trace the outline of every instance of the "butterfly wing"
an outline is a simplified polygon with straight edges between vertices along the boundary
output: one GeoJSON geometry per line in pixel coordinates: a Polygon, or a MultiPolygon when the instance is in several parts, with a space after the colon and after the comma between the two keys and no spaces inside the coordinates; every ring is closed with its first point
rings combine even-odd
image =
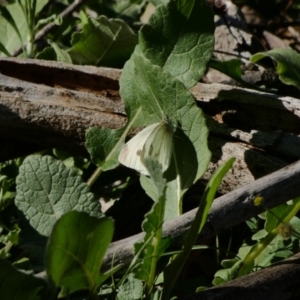
{"type": "Polygon", "coordinates": [[[118,159],[120,163],[143,174],[148,175],[149,174],[145,166],[142,164],[141,159],[144,150],[144,146],[146,142],[153,133],[157,131],[157,127],[161,125],[161,123],[156,123],[147,127],[140,132],[126,143],[122,148],[119,155],[118,159]]]}
{"type": "Polygon", "coordinates": [[[172,146],[174,130],[172,123],[168,120],[163,122],[152,131],[148,138],[145,142],[143,150],[141,159],[148,157],[152,157],[156,159],[162,166],[162,170],[163,172],[167,170],[169,166],[171,160],[172,152],[172,146]]]}

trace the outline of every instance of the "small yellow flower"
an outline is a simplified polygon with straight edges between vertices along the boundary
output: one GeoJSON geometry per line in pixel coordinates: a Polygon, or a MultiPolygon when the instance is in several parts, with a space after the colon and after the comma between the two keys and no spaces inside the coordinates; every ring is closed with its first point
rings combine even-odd
{"type": "Polygon", "coordinates": [[[255,206],[261,206],[264,200],[265,199],[261,196],[260,195],[256,196],[253,200],[255,206]]]}

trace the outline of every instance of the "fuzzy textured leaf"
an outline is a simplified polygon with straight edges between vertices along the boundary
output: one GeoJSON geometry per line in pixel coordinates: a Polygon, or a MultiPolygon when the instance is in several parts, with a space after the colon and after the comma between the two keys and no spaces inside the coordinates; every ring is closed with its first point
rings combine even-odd
{"type": "Polygon", "coordinates": [[[100,204],[94,200],[93,194],[89,192],[89,188],[76,173],[75,171],[66,167],[63,162],[58,161],[49,156],[32,155],[26,158],[20,168],[18,176],[16,180],[17,186],[17,195],[15,201],[16,205],[24,214],[31,224],[40,234],[48,236],[50,233],[55,222],[65,213],[72,210],[84,211],[93,216],[101,216],[100,204]]]}
{"type": "MultiPolygon", "coordinates": [[[[143,122],[155,123],[162,121],[166,115],[178,127],[174,134],[173,141],[173,155],[170,166],[165,175],[168,182],[167,199],[173,199],[167,202],[166,209],[170,212],[166,218],[172,218],[180,214],[179,204],[184,193],[205,171],[210,158],[210,153],[207,147],[207,137],[208,131],[202,111],[196,105],[192,95],[181,82],[175,79],[161,68],[152,64],[140,54],[136,51],[129,63],[129,68],[124,68],[121,80],[123,86],[127,85],[126,90],[121,89],[123,99],[129,99],[126,103],[130,103],[130,113],[137,113],[131,120],[142,118],[143,122]],[[131,71],[135,74],[127,73],[131,71]],[[147,98],[147,102],[142,100],[147,98]],[[181,147],[183,143],[186,147],[181,147]],[[131,68],[134,63],[133,71],[131,68]]],[[[146,177],[142,177],[141,182],[144,189],[148,192],[148,187],[151,189],[152,184],[150,179],[146,177]]]]}
{"type": "Polygon", "coordinates": [[[181,0],[171,1],[166,5],[159,6],[156,10],[155,14],[150,18],[149,23],[144,26],[140,33],[140,44],[141,50],[147,59],[151,60],[152,63],[161,67],[184,84],[188,88],[193,87],[199,80],[206,70],[206,66],[212,54],[214,42],[214,22],[212,9],[207,5],[206,1],[190,0],[191,1],[181,0]]]}

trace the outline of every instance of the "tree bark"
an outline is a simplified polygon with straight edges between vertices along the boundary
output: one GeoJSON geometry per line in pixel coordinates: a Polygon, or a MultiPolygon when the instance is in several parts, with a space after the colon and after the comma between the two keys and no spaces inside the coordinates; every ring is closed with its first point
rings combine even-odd
{"type": "MultiPolygon", "coordinates": [[[[208,219],[204,227],[199,236],[199,241],[212,237],[226,229],[239,224],[261,213],[267,208],[269,209],[279,205],[299,196],[300,172],[300,161],[248,184],[222,196],[214,200],[208,216],[208,219]],[[263,202],[261,206],[254,206],[254,199],[258,196],[263,197],[263,202]]],[[[133,245],[145,235],[141,233],[134,236],[112,243],[107,252],[103,263],[104,267],[110,267],[113,261],[115,265],[119,263],[127,265],[133,259],[133,245]]],[[[181,246],[184,237],[195,217],[197,209],[194,209],[164,224],[163,229],[163,236],[172,238],[173,245],[181,246]]]]}
{"type": "Polygon", "coordinates": [[[226,283],[203,291],[199,293],[182,298],[185,300],[224,300],[222,299],[239,300],[241,299],[246,300],[282,300],[299,299],[300,290],[299,286],[300,268],[300,253],[293,256],[270,267],[253,273],[248,275],[226,283]]]}
{"type": "MultiPolygon", "coordinates": [[[[81,66],[75,66],[62,63],[34,60],[7,59],[0,59],[0,136],[5,141],[0,150],[0,162],[48,148],[56,148],[67,151],[73,154],[89,157],[84,145],[85,131],[90,127],[95,126],[111,128],[119,128],[125,125],[126,117],[123,104],[118,91],[118,80],[121,74],[121,70],[81,66]]],[[[300,139],[297,135],[300,128],[299,116],[300,112],[300,107],[298,99],[287,97],[280,97],[275,95],[219,84],[203,84],[199,83],[192,90],[199,106],[204,110],[210,130],[209,146],[213,154],[213,159],[203,179],[208,179],[217,167],[231,156],[238,158],[233,168],[234,172],[226,176],[220,189],[220,193],[225,193],[281,168],[298,159],[300,154],[300,139]]]]}

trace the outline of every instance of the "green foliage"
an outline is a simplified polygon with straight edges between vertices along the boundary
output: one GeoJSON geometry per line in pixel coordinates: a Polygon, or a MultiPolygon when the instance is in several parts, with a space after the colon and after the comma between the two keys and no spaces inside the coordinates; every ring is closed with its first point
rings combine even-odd
{"type": "Polygon", "coordinates": [[[132,273],[126,277],[126,279],[119,288],[119,290],[116,299],[119,300],[138,299],[142,299],[143,297],[143,283],[142,281],[135,278],[134,277],[132,273]]]}
{"type": "Polygon", "coordinates": [[[72,48],[67,51],[75,64],[86,64],[98,66],[98,65],[114,67],[122,67],[124,63],[130,56],[137,42],[137,37],[127,24],[120,20],[109,20],[104,16],[100,16],[97,20],[89,18],[87,23],[84,25],[81,33],[74,33],[71,40],[72,48]]]}
{"type": "Polygon", "coordinates": [[[53,294],[44,292],[46,291],[47,284],[43,279],[38,278],[31,274],[27,274],[17,269],[13,266],[7,261],[0,259],[0,283],[1,295],[2,299],[13,299],[20,300],[27,299],[31,300],[46,299],[53,299],[53,294]]]}
{"type": "Polygon", "coordinates": [[[300,209],[300,198],[292,200],[292,204],[283,204],[267,212],[266,216],[265,229],[261,230],[251,237],[258,242],[253,246],[245,244],[240,248],[238,255],[239,259],[232,259],[222,263],[224,270],[220,270],[215,274],[215,278],[213,284],[217,285],[250,273],[253,270],[257,268],[266,267],[272,263],[296,253],[298,248],[296,245],[299,245],[299,237],[292,237],[293,232],[292,227],[295,231],[300,229],[300,220],[295,216],[300,209]],[[289,234],[287,234],[287,230],[283,230],[282,226],[288,224],[289,234]]]}
{"type": "Polygon", "coordinates": [[[212,10],[208,7],[204,1],[172,1],[167,5],[159,6],[148,24],[145,25],[140,32],[140,36],[139,45],[141,52],[154,65],[159,66],[166,72],[181,82],[188,89],[194,86],[199,80],[204,73],[206,66],[211,56],[214,43],[214,27],[212,10]],[[201,22],[197,21],[201,18],[201,22]]]}
{"type": "Polygon", "coordinates": [[[151,158],[145,159],[145,164],[150,174],[150,176],[157,193],[157,200],[152,209],[145,217],[142,228],[145,234],[143,241],[135,244],[135,253],[140,261],[133,269],[133,272],[136,278],[145,281],[146,289],[146,294],[150,293],[153,286],[156,273],[156,266],[160,257],[165,251],[170,244],[170,240],[168,238],[162,239],[162,226],[164,219],[166,197],[165,196],[166,182],[163,178],[161,165],[151,158]]]}
{"type": "Polygon", "coordinates": [[[35,17],[42,9],[48,2],[48,0],[35,1],[25,0],[20,0],[10,4],[4,7],[0,5],[0,43],[2,46],[3,53],[6,55],[10,54],[19,47],[26,41],[26,51],[29,56],[32,54],[32,43],[34,38],[35,32],[35,17]]]}
{"type": "Polygon", "coordinates": [[[198,234],[202,231],[203,227],[206,222],[208,214],[218,188],[223,178],[231,167],[235,159],[230,159],[222,166],[216,171],[209,181],[207,185],[204,193],[199,204],[199,208],[197,212],[196,216],[186,236],[183,246],[183,251],[179,253],[177,257],[165,268],[164,273],[164,278],[165,282],[163,292],[162,299],[169,299],[173,288],[179,276],[182,269],[190,254],[192,248],[196,241],[198,234]]]}
{"type": "Polygon", "coordinates": [[[0,261],[0,278],[1,294],[6,296],[9,299],[53,299],[55,292],[53,285],[63,287],[61,296],[66,296],[75,291],[82,290],[88,290],[91,295],[97,295],[99,286],[121,267],[117,266],[103,273],[99,273],[104,255],[111,241],[113,233],[113,221],[108,218],[98,218],[92,217],[84,212],[71,211],[62,216],[55,224],[50,235],[45,256],[46,260],[46,270],[47,274],[51,280],[51,283],[18,270],[2,259],[0,261]]]}
{"type": "MultiPolygon", "coordinates": [[[[205,171],[210,158],[210,153],[207,147],[207,130],[204,117],[200,109],[196,106],[193,96],[187,89],[194,85],[201,77],[212,52],[214,39],[213,34],[214,28],[211,10],[203,3],[197,1],[181,2],[183,1],[170,2],[167,6],[160,6],[148,24],[142,28],[139,34],[139,43],[130,59],[124,67],[120,81],[120,93],[125,105],[128,121],[126,129],[112,131],[109,139],[107,129],[90,129],[87,134],[87,148],[92,155],[93,161],[103,162],[100,166],[105,170],[107,166],[114,167],[121,146],[120,142],[124,141],[128,130],[133,126],[142,126],[162,121],[167,116],[173,124],[178,124],[178,130],[174,133],[173,146],[173,158],[169,169],[166,174],[168,185],[166,190],[168,218],[172,218],[181,214],[181,203],[183,195],[186,191],[205,171]],[[116,145],[110,144],[110,150],[103,149],[103,144],[97,144],[101,141],[118,139],[116,145]],[[200,25],[197,21],[200,15],[208,22],[200,25]],[[162,23],[169,29],[162,33],[162,23]],[[183,62],[182,67],[178,67],[179,60],[183,62]],[[184,151],[179,145],[185,143],[184,151]],[[106,157],[98,157],[99,154],[106,154],[106,157]],[[91,139],[96,136],[104,136],[101,138],[91,139]],[[157,39],[155,32],[161,37],[157,39]],[[160,39],[160,46],[156,41],[160,39]],[[177,23],[179,16],[181,21],[177,23]]],[[[151,194],[152,182],[147,178],[142,176],[141,183],[147,193],[151,194]]]]}
{"type": "Polygon", "coordinates": [[[63,163],[56,160],[49,156],[43,156],[36,155],[27,157],[20,168],[18,177],[16,181],[17,185],[17,193],[15,201],[16,205],[24,214],[30,222],[30,223],[41,235],[49,236],[53,226],[58,219],[65,213],[71,210],[84,211],[93,216],[101,216],[100,205],[94,201],[93,194],[89,192],[86,184],[82,182],[81,177],[77,175],[75,171],[67,168],[63,163]]]}
{"type": "Polygon", "coordinates": [[[15,183],[14,183],[16,175],[18,174],[18,169],[21,160],[16,160],[12,161],[8,161],[2,164],[0,164],[0,217],[2,211],[13,202],[15,195],[15,183]]]}
{"type": "Polygon", "coordinates": [[[293,85],[300,88],[300,61],[299,63],[300,55],[296,51],[289,48],[276,48],[278,49],[273,49],[269,51],[257,53],[251,57],[251,61],[255,63],[265,57],[269,57],[275,60],[277,64],[277,72],[281,81],[288,85],[293,85]]]}
{"type": "MultiPolygon", "coordinates": [[[[11,256],[10,252],[13,246],[18,244],[20,231],[19,227],[16,224],[13,228],[6,233],[7,234],[0,235],[0,243],[4,245],[2,249],[0,249],[0,258],[5,259],[5,258],[9,258],[11,256]]],[[[2,229],[0,232],[1,233],[2,229]]]]}
{"type": "Polygon", "coordinates": [[[239,59],[234,59],[227,61],[220,61],[213,59],[211,59],[209,63],[209,67],[213,68],[229,76],[237,81],[241,81],[242,72],[241,67],[241,60],[239,59]]]}
{"type": "Polygon", "coordinates": [[[112,1],[111,0],[107,1],[99,1],[102,2],[102,8],[105,13],[115,18],[119,18],[121,17],[126,20],[128,21],[132,21],[134,22],[138,20],[142,12],[144,7],[147,2],[146,0],[116,0],[112,1]]]}
{"type": "Polygon", "coordinates": [[[47,48],[46,48],[40,53],[37,56],[38,59],[51,60],[53,60],[52,56],[53,58],[54,56],[54,60],[72,64],[72,59],[68,52],[62,49],[54,42],[48,40],[48,43],[52,46],[47,48]]]}
{"type": "Polygon", "coordinates": [[[89,152],[91,156],[92,161],[99,166],[101,166],[102,171],[106,171],[115,168],[118,164],[117,157],[121,149],[125,137],[123,137],[124,133],[124,129],[118,130],[112,130],[105,128],[101,128],[95,127],[87,130],[86,135],[86,147],[89,152]]]}
{"type": "Polygon", "coordinates": [[[258,87],[253,85],[246,82],[242,79],[243,72],[241,67],[243,62],[239,59],[233,59],[224,61],[220,61],[215,59],[211,59],[209,62],[208,66],[230,77],[243,86],[248,88],[257,89],[261,89],[258,87]]]}
{"type": "MultiPolygon", "coordinates": [[[[162,237],[162,227],[165,221],[178,216],[182,213],[182,203],[184,194],[205,172],[211,156],[207,144],[208,131],[203,113],[197,106],[190,90],[200,79],[208,66],[216,68],[242,83],[240,60],[222,62],[210,60],[214,43],[214,30],[213,13],[204,1],[133,0],[86,1],[75,15],[62,19],[58,15],[71,1],[40,1],[20,0],[0,7],[0,50],[3,55],[10,55],[25,42],[22,55],[71,63],[124,68],[120,80],[120,92],[124,103],[128,121],[126,126],[120,129],[90,128],[86,135],[86,146],[97,169],[88,182],[84,182],[95,170],[90,161],[55,150],[0,164],[0,281],[1,291],[7,299],[56,299],[60,297],[71,299],[83,298],[99,299],[167,299],[176,294],[174,288],[186,285],[179,277],[193,250],[203,248],[194,246],[196,239],[206,222],[210,208],[222,179],[235,160],[229,159],[211,178],[201,198],[195,219],[179,250],[167,249],[172,243],[171,239],[162,237]],[[95,200],[94,194],[103,201],[119,199],[121,192],[125,195],[137,178],[136,174],[127,172],[126,168],[118,168],[118,156],[127,136],[131,130],[164,121],[167,117],[174,126],[171,164],[164,173],[156,155],[145,157],[141,160],[151,176],[140,175],[140,183],[145,192],[154,201],[151,210],[146,213],[142,226],[144,238],[135,244],[135,255],[129,267],[123,271],[123,277],[116,272],[121,268],[113,265],[108,269],[102,270],[104,257],[114,235],[114,220],[103,216],[99,202],[95,200]],[[44,37],[48,45],[38,53],[33,42],[35,33],[44,25],[52,21],[59,25],[44,37]],[[157,9],[148,23],[140,28],[140,17],[150,1],[157,9]],[[20,270],[46,271],[47,277],[43,279],[20,270]]],[[[221,265],[225,268],[216,272],[213,284],[219,284],[267,266],[296,252],[299,247],[299,237],[294,234],[300,231],[300,222],[296,215],[299,209],[299,198],[266,212],[263,230],[260,225],[264,221],[253,218],[248,224],[254,233],[250,242],[248,236],[238,250],[235,257],[226,255],[221,265]]],[[[276,60],[280,77],[284,83],[299,86],[298,65],[298,54],[289,49],[278,49],[263,53],[259,53],[252,57],[253,62],[267,56],[276,60]]],[[[126,209],[118,212],[121,218],[131,219],[134,211],[139,210],[144,204],[125,202],[126,209]]],[[[191,285],[193,291],[206,280],[201,278],[191,285]]],[[[131,190],[127,200],[141,194],[131,190]]],[[[121,200],[114,207],[117,211],[120,204],[121,200]]],[[[122,222],[116,217],[116,226],[122,222]]]]}
{"type": "Polygon", "coordinates": [[[150,1],[153,5],[158,6],[162,4],[166,4],[170,1],[168,0],[152,0],[150,1]]]}
{"type": "Polygon", "coordinates": [[[71,294],[75,291],[88,289],[91,294],[97,295],[97,290],[100,285],[115,272],[120,268],[118,266],[107,272],[102,274],[99,272],[103,259],[105,253],[111,241],[113,234],[113,220],[106,218],[94,218],[85,213],[73,211],[66,214],[56,222],[49,238],[46,255],[46,270],[48,275],[52,280],[56,286],[62,287],[71,294]]]}

